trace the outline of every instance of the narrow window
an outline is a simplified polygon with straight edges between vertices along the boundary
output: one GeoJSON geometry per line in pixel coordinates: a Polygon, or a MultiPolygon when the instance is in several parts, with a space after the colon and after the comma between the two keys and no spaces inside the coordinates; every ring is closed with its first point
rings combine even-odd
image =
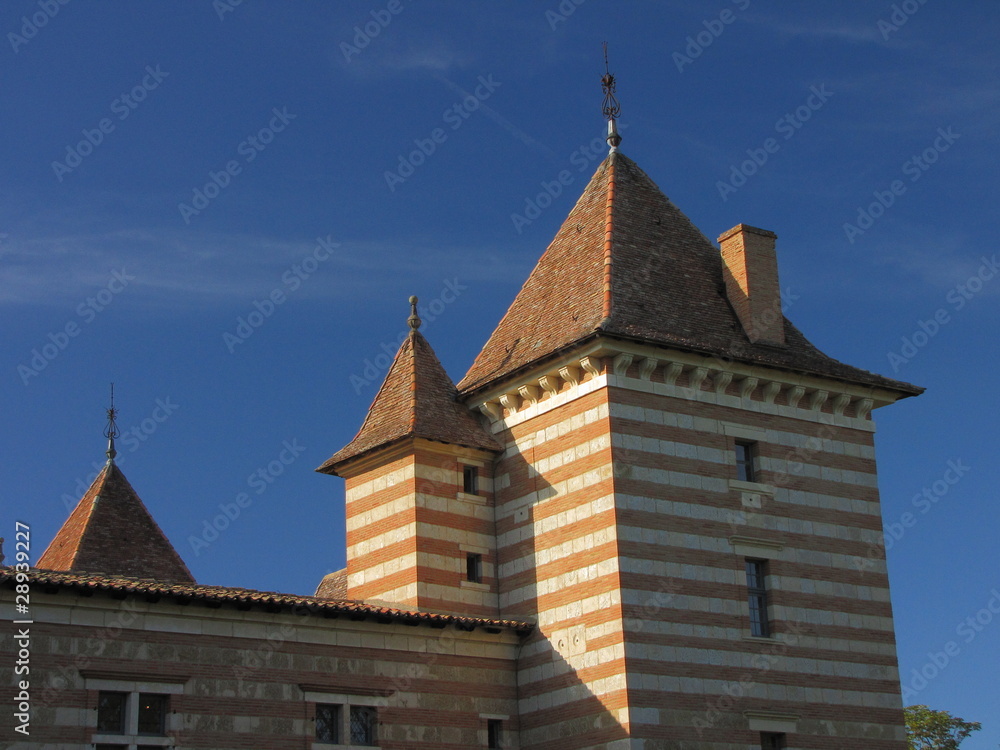
{"type": "Polygon", "coordinates": [[[756,456],[756,443],[745,441],[736,441],[735,446],[735,451],[737,470],[737,478],[742,481],[751,482],[757,481],[755,469],[754,465],[756,456]]]}
{"type": "Polygon", "coordinates": [[[340,743],[340,724],[341,708],[339,705],[327,704],[316,704],[315,731],[315,737],[317,741],[335,744],[340,743]]]}
{"type": "Polygon", "coordinates": [[[478,480],[479,474],[478,467],[474,466],[463,466],[463,492],[467,494],[478,494],[478,480]]]}
{"type": "Polygon", "coordinates": [[[350,743],[365,746],[375,746],[377,742],[377,713],[375,708],[370,706],[350,706],[350,743]]]}
{"type": "Polygon", "coordinates": [[[781,733],[761,732],[761,746],[762,750],[784,750],[786,747],[785,734],[781,733]]]}
{"type": "Polygon", "coordinates": [[[503,748],[502,721],[498,719],[489,719],[487,725],[487,738],[488,742],[487,747],[492,750],[503,748]]]}
{"type": "Polygon", "coordinates": [[[467,581],[479,583],[482,582],[482,555],[475,553],[467,553],[467,581]]]}
{"type": "Polygon", "coordinates": [[[748,597],[751,635],[759,637],[770,637],[770,631],[767,613],[767,593],[766,584],[767,566],[765,560],[748,560],[746,562],[746,569],[748,597]]]}
{"type": "Polygon", "coordinates": [[[137,734],[148,736],[165,736],[167,705],[167,695],[139,693],[137,734]]]}
{"type": "Polygon", "coordinates": [[[98,709],[97,728],[98,732],[106,734],[125,734],[126,710],[128,694],[123,692],[100,691],[98,699],[98,709]]]}

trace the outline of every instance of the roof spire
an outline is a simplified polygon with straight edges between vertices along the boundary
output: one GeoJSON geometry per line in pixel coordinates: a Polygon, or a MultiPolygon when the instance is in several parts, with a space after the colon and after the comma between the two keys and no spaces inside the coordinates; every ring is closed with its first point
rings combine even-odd
{"type": "Polygon", "coordinates": [[[419,328],[422,322],[417,313],[417,306],[418,298],[415,296],[410,296],[409,300],[411,307],[411,313],[407,321],[411,331],[416,332],[419,328]]]}
{"type": "Polygon", "coordinates": [[[602,109],[603,114],[608,120],[608,131],[607,140],[611,153],[615,152],[622,139],[617,130],[616,120],[620,113],[621,106],[615,95],[616,84],[614,76],[609,69],[607,47],[607,42],[603,43],[606,72],[601,81],[604,98],[602,109]]]}
{"type": "Polygon", "coordinates": [[[108,424],[103,434],[108,438],[108,447],[106,453],[108,459],[107,464],[114,464],[114,460],[117,454],[114,442],[116,438],[120,436],[120,430],[116,424],[117,412],[114,406],[114,384],[111,382],[111,404],[107,411],[108,424]]]}

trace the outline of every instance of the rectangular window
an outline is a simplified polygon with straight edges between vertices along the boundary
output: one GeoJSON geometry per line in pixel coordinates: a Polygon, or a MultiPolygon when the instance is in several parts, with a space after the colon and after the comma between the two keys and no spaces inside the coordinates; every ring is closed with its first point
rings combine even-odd
{"type": "Polygon", "coordinates": [[[350,744],[365,746],[375,746],[377,742],[377,711],[375,707],[369,706],[350,706],[350,744]]]}
{"type": "Polygon", "coordinates": [[[742,481],[751,482],[756,482],[755,460],[757,451],[755,442],[749,441],[736,441],[735,446],[735,451],[737,471],[737,478],[742,481]]]}
{"type": "Polygon", "coordinates": [[[138,697],[138,719],[137,734],[149,736],[164,736],[167,704],[167,695],[141,693],[138,697]]]}
{"type": "Polygon", "coordinates": [[[111,743],[95,741],[94,746],[99,750],[146,750],[151,747],[161,747],[141,743],[154,741],[146,738],[167,737],[167,720],[169,696],[165,694],[160,694],[103,690],[98,693],[96,739],[104,740],[111,739],[111,743]],[[116,743],[119,735],[123,744],[116,743]]]}
{"type": "Polygon", "coordinates": [[[761,732],[761,746],[762,750],[784,750],[786,747],[785,734],[781,733],[761,732]]]}
{"type": "Polygon", "coordinates": [[[97,728],[98,732],[112,734],[125,734],[126,709],[128,694],[123,692],[100,691],[98,699],[98,709],[97,728]]]}
{"type": "Polygon", "coordinates": [[[487,746],[491,750],[503,748],[502,721],[499,719],[489,719],[487,726],[487,738],[488,742],[487,746]]]}
{"type": "Polygon", "coordinates": [[[746,559],[746,571],[751,635],[759,637],[770,637],[770,631],[767,612],[767,590],[766,586],[767,564],[766,560],[756,560],[746,559]]]}
{"type": "Polygon", "coordinates": [[[467,494],[478,494],[479,490],[478,485],[479,469],[475,466],[463,466],[463,492],[467,494]]]}
{"type": "Polygon", "coordinates": [[[467,553],[467,581],[479,583],[482,582],[482,555],[475,553],[467,553]]]}
{"type": "Polygon", "coordinates": [[[339,705],[325,704],[316,704],[315,733],[316,741],[338,744],[340,740],[341,707],[339,705]]]}

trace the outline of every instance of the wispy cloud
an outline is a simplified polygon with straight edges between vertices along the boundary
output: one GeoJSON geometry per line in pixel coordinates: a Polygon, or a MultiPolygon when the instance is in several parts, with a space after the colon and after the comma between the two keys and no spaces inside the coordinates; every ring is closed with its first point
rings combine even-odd
{"type": "MultiPolygon", "coordinates": [[[[120,269],[136,277],[132,287],[142,290],[144,303],[157,307],[227,304],[232,299],[249,299],[282,285],[285,274],[300,265],[317,247],[317,238],[285,241],[246,235],[227,235],[130,229],[95,233],[21,237],[12,232],[4,241],[2,262],[0,266],[0,305],[57,305],[74,303],[108,283],[109,274],[120,269]]],[[[458,275],[467,280],[507,281],[507,271],[499,255],[481,249],[429,247],[384,240],[354,242],[333,236],[339,247],[313,271],[295,294],[300,298],[359,298],[371,293],[373,287],[404,279],[417,285],[424,280],[440,281],[444,275],[458,275]]]]}

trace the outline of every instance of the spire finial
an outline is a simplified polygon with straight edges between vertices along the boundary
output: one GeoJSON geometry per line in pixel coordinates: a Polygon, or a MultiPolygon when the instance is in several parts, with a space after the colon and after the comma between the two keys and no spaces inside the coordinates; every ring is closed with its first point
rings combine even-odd
{"type": "Polygon", "coordinates": [[[616,119],[620,113],[621,106],[615,95],[616,85],[614,75],[610,72],[608,60],[607,41],[603,45],[606,71],[601,80],[604,97],[602,112],[608,120],[608,134],[607,139],[611,152],[615,152],[622,139],[617,130],[616,119]]]}
{"type": "Polygon", "coordinates": [[[111,382],[111,404],[107,411],[108,424],[104,432],[104,436],[108,438],[108,447],[106,453],[108,460],[108,464],[113,464],[117,454],[114,441],[121,433],[116,423],[117,411],[114,405],[114,384],[111,382]]]}
{"type": "Polygon", "coordinates": [[[409,300],[411,307],[411,313],[407,321],[408,324],[412,331],[416,331],[421,325],[421,320],[417,313],[417,306],[418,298],[415,296],[410,296],[409,300]]]}

